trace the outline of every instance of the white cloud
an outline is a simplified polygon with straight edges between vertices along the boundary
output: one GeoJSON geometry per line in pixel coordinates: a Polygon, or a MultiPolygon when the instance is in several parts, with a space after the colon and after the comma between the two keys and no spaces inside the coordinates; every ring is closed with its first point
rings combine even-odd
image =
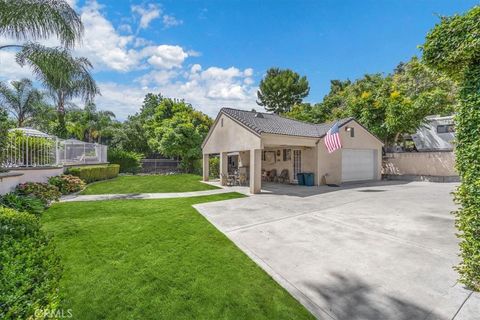
{"type": "Polygon", "coordinates": [[[164,26],[164,28],[168,28],[176,26],[183,24],[183,21],[175,18],[174,16],[170,15],[163,15],[162,21],[164,26]]]}
{"type": "Polygon", "coordinates": [[[144,48],[141,55],[149,56],[148,62],[155,67],[160,68],[170,69],[180,67],[188,56],[188,54],[184,51],[182,47],[178,46],[164,45],[157,46],[152,46],[144,48]]]}
{"type": "MultiPolygon", "coordinates": [[[[260,108],[255,104],[256,88],[253,78],[254,72],[252,68],[241,69],[234,67],[224,68],[213,66],[203,68],[199,63],[186,64],[188,58],[201,56],[198,52],[175,45],[158,44],[133,34],[126,19],[118,29],[101,13],[102,7],[94,0],[79,8],[85,29],[83,41],[74,51],[75,55],[87,57],[93,64],[95,73],[105,71],[118,72],[124,74],[135,70],[137,78],[131,83],[118,83],[114,75],[109,82],[98,82],[102,95],[95,98],[99,109],[112,110],[120,120],[126,119],[129,114],[133,114],[139,110],[145,94],[149,92],[160,93],[167,97],[184,99],[198,109],[214,117],[221,107],[228,106],[245,109],[260,108]]],[[[0,50],[0,80],[11,80],[23,77],[34,78],[29,67],[21,68],[15,61],[15,50],[0,50]]],[[[58,46],[58,40],[51,38],[42,43],[51,46],[58,46]]],[[[11,43],[11,40],[0,38],[0,43],[11,43]]],[[[143,26],[149,25],[152,20],[144,21],[143,26]]]]}
{"type": "Polygon", "coordinates": [[[152,3],[145,6],[135,5],[134,4],[131,8],[132,12],[140,17],[140,21],[139,25],[138,30],[148,28],[149,24],[154,20],[160,17],[162,13],[162,11],[158,5],[152,3]]]}
{"type": "Polygon", "coordinates": [[[100,82],[98,84],[102,94],[96,98],[96,104],[99,109],[112,111],[116,115],[117,119],[124,120],[130,115],[134,114],[139,110],[145,95],[149,92],[147,88],[143,89],[138,87],[133,87],[129,85],[123,85],[112,82],[100,82]]]}
{"type": "Polygon", "coordinates": [[[100,12],[101,6],[95,1],[90,1],[81,11],[81,18],[84,25],[85,31],[82,43],[75,51],[78,55],[84,56],[90,59],[96,69],[111,69],[117,71],[129,71],[138,66],[139,63],[136,51],[128,48],[128,45],[134,41],[134,36],[125,36],[119,35],[111,23],[100,12]]]}
{"type": "Polygon", "coordinates": [[[3,49],[0,52],[0,80],[17,80],[23,78],[32,78],[32,72],[30,68],[26,66],[27,67],[22,67],[16,62],[15,57],[15,51],[11,50],[3,49]]]}

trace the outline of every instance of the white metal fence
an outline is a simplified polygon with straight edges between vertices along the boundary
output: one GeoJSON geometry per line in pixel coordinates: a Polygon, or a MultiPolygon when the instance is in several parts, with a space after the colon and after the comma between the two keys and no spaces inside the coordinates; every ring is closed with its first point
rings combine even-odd
{"type": "Polygon", "coordinates": [[[19,128],[10,130],[7,138],[7,142],[1,166],[6,168],[25,167],[43,167],[64,165],[89,164],[103,163],[107,162],[107,146],[94,143],[88,143],[77,140],[63,140],[51,135],[46,134],[34,129],[26,128],[19,128]]]}

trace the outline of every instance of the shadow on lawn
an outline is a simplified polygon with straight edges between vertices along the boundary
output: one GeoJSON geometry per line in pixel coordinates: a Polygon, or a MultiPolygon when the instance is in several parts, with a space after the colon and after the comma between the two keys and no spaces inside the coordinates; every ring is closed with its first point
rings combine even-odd
{"type": "Polygon", "coordinates": [[[437,319],[441,318],[430,310],[411,302],[387,295],[375,289],[355,276],[347,276],[337,273],[330,274],[334,279],[330,284],[322,284],[306,283],[307,287],[320,297],[322,301],[320,304],[324,310],[336,319],[341,320],[363,319],[382,320],[390,319],[401,320],[426,319],[437,319]]]}

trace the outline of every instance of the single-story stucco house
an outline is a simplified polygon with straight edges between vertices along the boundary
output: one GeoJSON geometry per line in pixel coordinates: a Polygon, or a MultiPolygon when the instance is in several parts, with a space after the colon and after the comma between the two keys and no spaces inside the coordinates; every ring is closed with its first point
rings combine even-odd
{"type": "Polygon", "coordinates": [[[275,114],[241,110],[229,108],[222,108],[202,145],[203,159],[203,179],[207,182],[209,175],[209,156],[214,155],[220,155],[220,173],[227,175],[230,170],[241,168],[247,173],[251,193],[260,193],[262,181],[262,172],[274,169],[279,173],[284,169],[288,170],[290,182],[296,182],[297,172],[309,172],[314,173],[314,185],[329,184],[340,184],[344,182],[372,180],[381,180],[382,142],[354,119],[348,118],[338,120],[339,130],[342,148],[329,154],[323,140],[328,131],[335,122],[320,124],[315,124],[289,119],[275,114]]]}

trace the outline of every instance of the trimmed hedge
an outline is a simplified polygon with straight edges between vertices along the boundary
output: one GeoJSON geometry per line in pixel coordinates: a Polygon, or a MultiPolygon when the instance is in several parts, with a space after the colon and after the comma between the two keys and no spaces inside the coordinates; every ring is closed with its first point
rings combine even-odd
{"type": "Polygon", "coordinates": [[[144,156],[142,154],[131,151],[127,151],[120,149],[112,148],[108,148],[108,161],[112,164],[120,164],[120,173],[137,173],[141,168],[141,160],[144,156]]]}
{"type": "Polygon", "coordinates": [[[18,319],[43,318],[42,315],[54,314],[59,303],[58,290],[58,284],[61,273],[60,261],[54,250],[53,244],[41,229],[40,220],[32,214],[18,212],[12,209],[0,207],[0,319],[18,319]]]}
{"type": "Polygon", "coordinates": [[[455,150],[456,160],[456,167],[462,182],[455,194],[455,199],[460,208],[455,212],[456,218],[457,235],[460,239],[460,253],[461,261],[456,268],[460,275],[459,281],[472,289],[480,291],[480,145],[480,46],[480,6],[475,6],[464,14],[441,18],[440,22],[428,33],[425,43],[422,48],[424,61],[431,67],[444,73],[459,82],[459,103],[456,108],[455,123],[456,146],[455,150]]]}
{"type": "Polygon", "coordinates": [[[119,173],[120,165],[116,164],[111,164],[107,165],[86,166],[80,167],[73,167],[68,169],[67,173],[71,175],[76,176],[83,180],[87,183],[91,183],[91,182],[103,180],[110,179],[117,177],[119,173]]]}

